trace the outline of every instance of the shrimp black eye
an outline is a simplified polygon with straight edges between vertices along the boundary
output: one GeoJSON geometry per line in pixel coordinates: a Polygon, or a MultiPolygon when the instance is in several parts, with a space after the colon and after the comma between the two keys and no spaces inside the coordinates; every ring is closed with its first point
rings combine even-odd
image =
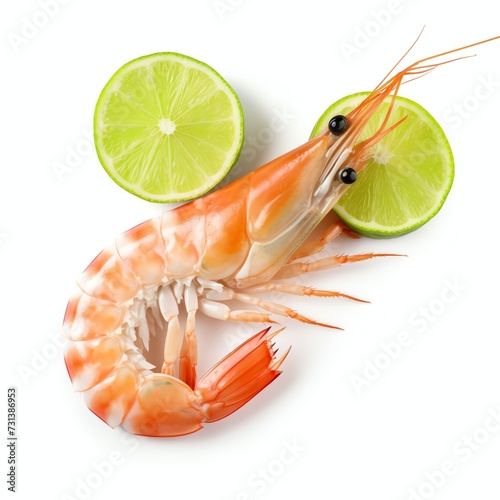
{"type": "Polygon", "coordinates": [[[340,172],[340,179],[343,183],[347,184],[351,184],[355,182],[357,178],[357,176],[356,171],[352,168],[349,167],[344,169],[340,172]]]}
{"type": "Polygon", "coordinates": [[[339,135],[343,133],[347,128],[348,126],[348,122],[345,116],[341,115],[335,115],[329,122],[328,127],[330,132],[334,135],[339,135]]]}

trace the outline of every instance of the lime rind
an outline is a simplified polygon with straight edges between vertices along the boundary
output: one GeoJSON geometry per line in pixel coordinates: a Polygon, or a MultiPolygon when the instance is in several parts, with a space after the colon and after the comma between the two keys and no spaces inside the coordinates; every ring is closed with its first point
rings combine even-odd
{"type": "Polygon", "coordinates": [[[100,93],[94,115],[94,136],[98,157],[104,169],[117,184],[134,195],[153,202],[168,202],[185,201],[203,195],[221,181],[236,162],[241,152],[244,136],[243,110],[237,94],[218,72],[205,63],[185,55],[172,52],[160,52],[135,59],[122,66],[111,78],[100,93]]]}
{"type": "MultiPolygon", "coordinates": [[[[415,230],[429,221],[440,211],[452,186],[454,175],[454,163],[451,149],[443,130],[429,112],[412,100],[397,96],[390,124],[408,115],[408,119],[372,148],[373,159],[370,164],[359,173],[356,183],[348,189],[334,208],[337,215],[352,229],[359,233],[370,237],[383,238],[399,236],[415,230]]],[[[327,127],[329,119],[336,114],[346,114],[363,100],[370,93],[362,92],[345,97],[333,104],[320,116],[311,134],[312,138],[327,127]]],[[[360,140],[376,133],[384,114],[382,109],[377,111],[368,124],[360,140]]],[[[387,109],[390,98],[383,104],[387,109]]]]}

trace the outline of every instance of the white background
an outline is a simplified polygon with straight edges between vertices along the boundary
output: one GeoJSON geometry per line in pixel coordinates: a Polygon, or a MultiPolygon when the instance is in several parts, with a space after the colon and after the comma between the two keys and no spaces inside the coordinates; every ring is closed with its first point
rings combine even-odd
{"type": "MultiPolygon", "coordinates": [[[[498,227],[500,74],[500,40],[466,52],[477,56],[438,69],[430,75],[403,88],[402,94],[421,103],[440,121],[453,148],[457,175],[448,200],[439,215],[419,231],[394,240],[337,239],[329,253],[392,252],[408,254],[408,258],[380,259],[308,276],[301,283],[353,293],[373,303],[282,296],[280,300],[310,316],[345,327],[344,333],[291,322],[277,341],[282,350],[293,345],[281,377],[239,412],[190,436],[172,439],[137,438],[106,426],[90,412],[72,388],[64,366],[59,337],[63,314],[76,277],[116,234],[171,207],[147,203],[123,191],[105,175],[86,136],[91,133],[93,110],[100,90],[118,67],[135,57],[159,51],[177,51],[205,61],[221,73],[237,91],[244,107],[247,137],[259,137],[279,111],[290,116],[266,145],[261,141],[254,161],[240,161],[233,174],[239,175],[306,141],[314,122],[329,104],[347,94],[373,88],[414,40],[423,26],[428,26],[408,61],[500,34],[495,3],[478,0],[464,7],[454,1],[392,0],[345,2],[310,0],[299,4],[265,0],[119,1],[51,2],[51,17],[44,16],[40,1],[3,2],[0,14],[2,33],[0,212],[0,293],[2,336],[2,392],[15,385],[18,393],[18,499],[201,498],[212,500],[277,499],[304,497],[391,500],[427,498],[499,500],[500,426],[491,415],[499,417],[498,246],[494,239],[498,227]],[[69,165],[67,155],[78,149],[81,157],[69,165]],[[409,344],[398,350],[393,343],[403,336],[409,344]],[[392,345],[394,360],[383,353],[392,345]]],[[[240,341],[259,329],[199,319],[200,371],[206,370],[240,341]]],[[[0,454],[4,492],[8,448],[0,454]]]]}

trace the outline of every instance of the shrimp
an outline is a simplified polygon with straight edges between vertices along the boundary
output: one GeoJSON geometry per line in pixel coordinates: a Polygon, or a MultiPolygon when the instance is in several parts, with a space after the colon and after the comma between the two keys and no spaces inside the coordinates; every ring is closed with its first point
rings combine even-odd
{"type": "Polygon", "coordinates": [[[403,122],[390,123],[394,99],[403,83],[427,74],[439,66],[457,59],[435,60],[491,39],[423,59],[396,73],[397,64],[368,97],[347,115],[334,117],[320,135],[217,191],[166,212],[119,235],[114,243],[99,253],[77,281],[78,289],[68,302],[63,325],[67,341],[63,355],[74,390],[82,392],[88,408],[112,428],[120,425],[132,434],[161,437],[185,435],[200,430],[204,424],[220,420],[240,408],[281,374],[280,368],[290,349],[277,359],[272,340],[281,330],[270,332],[270,327],[254,335],[221,360],[198,380],[196,370],[198,356],[195,329],[197,312],[225,321],[276,323],[272,315],[288,317],[310,324],[333,327],[306,317],[284,305],[261,299],[259,293],[275,290],[288,294],[329,297],[350,296],[281,281],[304,274],[390,254],[362,254],[325,257],[306,262],[302,259],[319,253],[327,243],[339,235],[356,236],[339,222],[329,227],[320,239],[306,242],[306,238],[332,208],[370,160],[369,149],[403,122]],[[369,119],[389,95],[392,102],[380,127],[373,136],[360,142],[359,138],[369,119]],[[163,359],[155,365],[145,358],[150,348],[150,335],[164,338],[163,359]],[[227,301],[243,303],[242,310],[229,307],[227,301]],[[185,310],[183,325],[179,319],[181,304],[185,310]]]}

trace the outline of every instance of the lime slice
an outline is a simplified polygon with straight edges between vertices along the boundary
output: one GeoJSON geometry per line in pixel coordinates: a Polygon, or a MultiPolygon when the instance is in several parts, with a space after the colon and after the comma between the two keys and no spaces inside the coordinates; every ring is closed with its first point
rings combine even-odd
{"type": "MultiPolygon", "coordinates": [[[[371,237],[390,237],[402,235],[421,227],[439,212],[452,186],[454,174],[454,163],[451,148],[442,129],[433,117],[418,104],[406,98],[397,96],[390,124],[406,116],[406,120],[370,149],[373,157],[368,166],[360,172],[356,181],[345,193],[334,208],[337,215],[351,228],[361,234],[371,237]]],[[[338,114],[346,114],[361,102],[369,93],[363,92],[345,97],[330,106],[320,118],[311,133],[312,138],[327,127],[330,118],[338,114]]],[[[389,96],[372,116],[360,138],[362,140],[374,135],[380,126],[387,111],[391,99],[389,96]]]]}
{"type": "Polygon", "coordinates": [[[102,90],[96,106],[94,118],[94,132],[96,148],[101,164],[113,180],[124,189],[141,198],[155,202],[185,201],[202,195],[222,180],[237,160],[242,147],[244,125],[241,104],[235,92],[216,71],[204,63],[187,56],[170,52],[152,54],[130,61],[117,71],[102,90]]]}

